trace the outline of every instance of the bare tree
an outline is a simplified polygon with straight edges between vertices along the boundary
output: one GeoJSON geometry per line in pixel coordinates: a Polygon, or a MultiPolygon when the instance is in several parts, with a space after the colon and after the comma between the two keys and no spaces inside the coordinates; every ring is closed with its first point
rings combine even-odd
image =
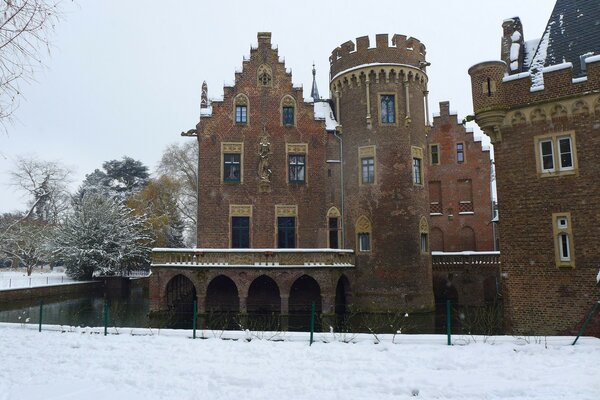
{"type": "Polygon", "coordinates": [[[24,219],[30,218],[54,224],[58,222],[60,215],[69,207],[68,185],[71,172],[69,168],[56,161],[49,161],[39,160],[34,157],[20,157],[16,159],[14,169],[10,172],[11,184],[19,190],[28,196],[28,211],[24,214],[24,219]]]}
{"type": "Polygon", "coordinates": [[[18,101],[21,93],[19,86],[22,81],[28,82],[33,80],[34,73],[42,64],[41,52],[50,50],[50,38],[60,17],[60,0],[0,0],[0,125],[4,126],[18,105],[18,101]]]}
{"type": "Polygon", "coordinates": [[[49,241],[53,229],[54,228],[45,221],[36,220],[15,215],[5,215],[0,218],[0,226],[7,225],[11,227],[0,237],[0,253],[4,253],[13,260],[13,265],[23,265],[26,269],[28,277],[31,274],[34,268],[41,265],[50,259],[49,241]]]}
{"type": "Polygon", "coordinates": [[[196,141],[191,141],[180,144],[172,144],[165,149],[157,170],[159,174],[165,175],[177,182],[179,184],[175,196],[177,200],[177,206],[185,225],[188,242],[195,244],[197,218],[198,196],[198,146],[196,141]]]}

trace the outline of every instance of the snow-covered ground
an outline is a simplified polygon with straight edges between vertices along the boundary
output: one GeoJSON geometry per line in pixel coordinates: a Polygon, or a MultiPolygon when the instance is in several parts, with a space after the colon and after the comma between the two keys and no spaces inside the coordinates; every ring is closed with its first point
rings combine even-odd
{"type": "Polygon", "coordinates": [[[0,269],[0,290],[7,289],[22,288],[60,284],[69,282],[73,282],[72,279],[65,275],[64,268],[60,267],[56,267],[53,271],[48,266],[39,268],[33,270],[31,276],[27,276],[26,270],[25,268],[13,269],[0,269]]]}
{"type": "Polygon", "coordinates": [[[236,333],[240,340],[205,339],[190,340],[190,331],[158,331],[121,329],[117,335],[102,336],[101,330],[72,328],[56,331],[57,327],[48,327],[40,334],[33,325],[0,324],[0,400],[103,399],[119,400],[158,399],[233,399],[237,400],[274,399],[441,399],[598,399],[600,394],[600,339],[582,338],[575,347],[569,345],[573,338],[526,338],[500,337],[484,342],[483,338],[454,338],[463,345],[446,346],[446,337],[437,335],[397,335],[391,343],[391,336],[384,336],[379,344],[373,344],[374,336],[364,335],[352,337],[357,343],[321,342],[333,339],[332,334],[318,334],[316,343],[309,347],[307,334],[289,334],[290,341],[244,340],[245,332],[236,333]],[[132,332],[147,336],[131,336],[132,332]]]}

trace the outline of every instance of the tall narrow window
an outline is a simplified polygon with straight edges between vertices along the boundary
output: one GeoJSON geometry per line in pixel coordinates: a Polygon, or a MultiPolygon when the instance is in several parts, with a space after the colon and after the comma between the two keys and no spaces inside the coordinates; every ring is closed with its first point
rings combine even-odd
{"type": "Polygon", "coordinates": [[[294,107],[292,106],[284,106],[282,110],[283,116],[283,125],[289,126],[294,125],[294,107]]]}
{"type": "Polygon", "coordinates": [[[421,254],[428,254],[429,252],[429,228],[427,219],[423,216],[420,221],[419,227],[420,235],[420,250],[421,254]]]}
{"type": "Polygon", "coordinates": [[[540,141],[541,158],[542,166],[542,171],[554,171],[553,144],[551,140],[540,141]]]}
{"type": "Polygon", "coordinates": [[[439,145],[435,144],[431,145],[430,146],[430,161],[432,165],[436,165],[440,163],[439,150],[439,145]]]}
{"type": "Polygon", "coordinates": [[[387,124],[391,124],[395,123],[396,119],[395,112],[395,95],[382,95],[381,98],[380,110],[381,112],[381,123],[387,124]]]}
{"type": "Polygon", "coordinates": [[[371,238],[372,228],[370,220],[365,216],[360,216],[357,221],[355,226],[358,252],[371,252],[372,248],[371,238]]]}
{"type": "Polygon", "coordinates": [[[419,185],[423,184],[422,183],[422,176],[421,163],[421,159],[417,158],[413,158],[413,183],[419,185]]]}
{"type": "Polygon", "coordinates": [[[555,240],[555,258],[557,267],[575,267],[573,236],[570,213],[555,213],[553,216],[553,229],[555,240]]]}
{"type": "Polygon", "coordinates": [[[374,157],[361,158],[361,168],[362,184],[370,184],[374,183],[374,157]]]}
{"type": "Polygon", "coordinates": [[[462,163],[465,161],[464,152],[464,144],[462,143],[457,143],[456,147],[457,151],[457,161],[458,163],[462,163]]]}
{"type": "Polygon", "coordinates": [[[339,218],[337,217],[330,217],[328,221],[329,227],[329,248],[335,249],[339,248],[339,218]]]}
{"type": "Polygon", "coordinates": [[[237,124],[246,124],[247,122],[247,106],[245,105],[237,105],[236,108],[236,114],[235,119],[237,124]]]}
{"type": "Polygon", "coordinates": [[[240,164],[241,155],[236,153],[225,153],[223,156],[223,170],[224,172],[223,177],[225,182],[241,182],[241,162],[240,164]]]}
{"type": "Polygon", "coordinates": [[[289,155],[289,183],[305,183],[305,155],[303,154],[301,155],[289,155]]]}
{"type": "Polygon", "coordinates": [[[295,239],[295,217],[277,217],[278,233],[278,248],[296,248],[295,239]]]}
{"type": "Polygon", "coordinates": [[[235,216],[231,218],[231,248],[250,248],[249,223],[250,218],[242,216],[235,216]]]}
{"type": "Polygon", "coordinates": [[[572,169],[573,167],[572,150],[570,137],[564,137],[558,139],[559,148],[560,154],[560,169],[572,169]]]}

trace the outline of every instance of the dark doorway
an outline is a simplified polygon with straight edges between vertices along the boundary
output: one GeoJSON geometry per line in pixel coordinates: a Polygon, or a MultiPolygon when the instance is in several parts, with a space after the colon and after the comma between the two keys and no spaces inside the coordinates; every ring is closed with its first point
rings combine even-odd
{"type": "Polygon", "coordinates": [[[306,331],[310,329],[310,325],[312,304],[315,303],[315,330],[320,332],[321,328],[320,318],[322,311],[322,302],[320,290],[320,286],[315,279],[307,275],[303,275],[294,282],[290,290],[289,303],[289,330],[294,331],[306,331]]]}
{"type": "Polygon", "coordinates": [[[281,304],[280,291],[276,282],[271,278],[265,275],[262,275],[254,280],[249,288],[247,300],[248,324],[247,329],[254,330],[280,330],[280,322],[281,304]]]}
{"type": "Polygon", "coordinates": [[[208,285],[207,290],[205,304],[205,310],[207,315],[206,322],[208,328],[215,329],[238,329],[239,300],[239,296],[237,288],[233,280],[223,275],[214,278],[208,285]]]}
{"type": "Polygon", "coordinates": [[[350,286],[348,278],[343,274],[339,279],[336,287],[335,306],[335,320],[336,326],[335,328],[337,332],[344,332],[349,329],[348,324],[349,317],[348,316],[348,295],[350,286]]]}
{"type": "Polygon", "coordinates": [[[174,328],[191,328],[193,321],[194,300],[196,302],[196,290],[194,285],[190,279],[182,275],[177,275],[168,282],[166,289],[166,298],[169,315],[169,325],[174,328]]]}

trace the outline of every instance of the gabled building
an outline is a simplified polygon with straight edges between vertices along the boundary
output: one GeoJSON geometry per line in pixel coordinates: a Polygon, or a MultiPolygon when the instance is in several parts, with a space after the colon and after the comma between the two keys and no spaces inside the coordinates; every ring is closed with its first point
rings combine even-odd
{"type": "MultiPolygon", "coordinates": [[[[574,333],[581,327],[590,309],[600,298],[595,278],[600,266],[600,213],[597,208],[600,201],[600,157],[597,150],[600,145],[600,3],[595,0],[558,0],[541,39],[526,41],[521,22],[517,17],[504,20],[500,60],[480,63],[470,68],[476,122],[491,138],[494,145],[499,210],[502,219],[500,245],[506,320],[514,332],[543,334],[574,333]]],[[[600,330],[600,315],[591,325],[600,330]]]]}

